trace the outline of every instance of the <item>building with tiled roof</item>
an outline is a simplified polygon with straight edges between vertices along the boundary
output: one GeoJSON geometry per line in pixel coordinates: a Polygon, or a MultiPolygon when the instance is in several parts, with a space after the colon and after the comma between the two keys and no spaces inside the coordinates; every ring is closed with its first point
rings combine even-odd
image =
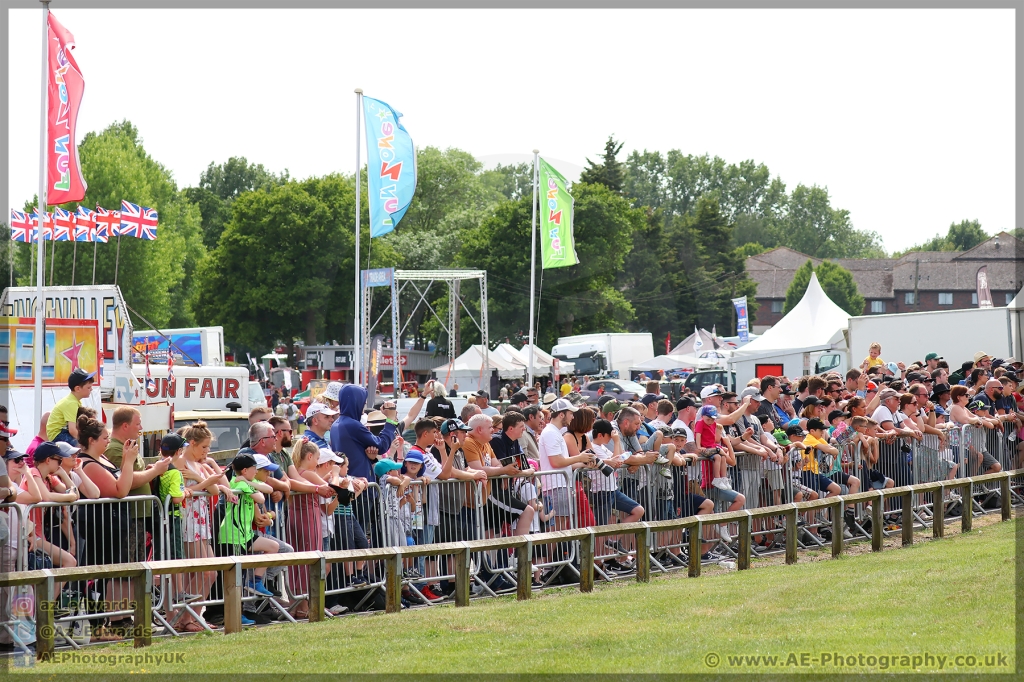
{"type": "MultiPolygon", "coordinates": [[[[994,306],[1005,306],[1024,285],[1024,243],[1004,231],[968,251],[958,252],[910,252],[899,258],[861,259],[829,259],[850,271],[860,294],[866,299],[863,314],[911,312],[977,307],[977,273],[985,265],[994,306]]],[[[809,259],[816,266],[822,261],[786,247],[779,247],[746,259],[746,268],[749,276],[757,285],[756,299],[760,305],[751,324],[753,332],[760,333],[781,319],[786,292],[798,268],[809,259]]]]}

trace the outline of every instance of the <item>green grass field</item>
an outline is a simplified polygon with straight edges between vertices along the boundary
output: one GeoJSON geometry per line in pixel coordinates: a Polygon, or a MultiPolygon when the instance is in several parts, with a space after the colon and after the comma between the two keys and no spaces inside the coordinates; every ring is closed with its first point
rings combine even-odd
{"type": "Polygon", "coordinates": [[[204,635],[156,641],[148,650],[132,650],[130,644],[88,649],[89,654],[181,655],[179,664],[39,663],[32,672],[50,677],[88,673],[411,673],[509,673],[652,672],[679,673],[782,672],[839,673],[941,669],[953,672],[1010,673],[1014,668],[1014,538],[1015,522],[979,525],[972,533],[874,554],[861,552],[834,560],[810,560],[803,555],[796,566],[768,565],[741,572],[719,570],[691,580],[684,575],[655,576],[650,583],[599,584],[591,595],[568,588],[549,591],[521,604],[509,597],[474,602],[466,609],[449,606],[343,618],[317,624],[270,626],[230,636],[204,635]],[[732,656],[779,656],[770,669],[749,659],[735,661],[732,656]],[[841,668],[821,659],[822,654],[847,656],[841,668]],[[954,665],[956,655],[977,657],[976,666],[954,665]],[[871,660],[869,656],[896,656],[892,663],[871,660]],[[930,665],[923,659],[927,653],[936,658],[930,665]],[[986,655],[995,667],[984,667],[986,655]]]}

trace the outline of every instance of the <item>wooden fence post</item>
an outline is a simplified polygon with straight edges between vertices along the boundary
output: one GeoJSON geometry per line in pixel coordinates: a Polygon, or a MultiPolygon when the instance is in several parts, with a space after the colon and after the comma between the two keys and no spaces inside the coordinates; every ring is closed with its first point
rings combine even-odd
{"type": "Polygon", "coordinates": [[[785,558],[785,564],[793,564],[797,563],[797,552],[798,546],[797,535],[799,531],[797,523],[797,509],[794,504],[784,512],[786,535],[785,558]]]}
{"type": "Polygon", "coordinates": [[[1001,512],[1001,520],[1006,521],[1011,519],[1012,513],[1010,477],[1008,473],[1005,477],[1000,480],[1001,512]]]}
{"type": "Polygon", "coordinates": [[[236,560],[224,573],[223,579],[224,591],[224,631],[226,635],[242,631],[241,617],[242,613],[242,593],[243,571],[241,564],[236,560]]]}
{"type": "Polygon", "coordinates": [[[594,532],[592,528],[588,528],[588,534],[580,542],[580,591],[584,593],[592,592],[594,587],[594,559],[596,540],[594,532]]]}
{"type": "Polygon", "coordinates": [[[651,538],[651,534],[649,526],[646,522],[643,522],[643,528],[635,532],[636,542],[636,578],[637,582],[645,583],[650,581],[650,570],[651,560],[650,556],[651,538]]]}
{"type": "Polygon", "coordinates": [[[153,581],[152,572],[148,567],[143,569],[140,575],[134,578],[133,586],[134,590],[134,648],[149,646],[152,642],[152,591],[153,581]]]}
{"type": "Polygon", "coordinates": [[[872,513],[872,551],[882,551],[883,547],[884,514],[885,498],[883,491],[879,490],[877,499],[873,501],[871,509],[872,513]]]}
{"type": "Polygon", "coordinates": [[[961,533],[968,533],[972,530],[973,522],[973,479],[968,477],[963,485],[961,496],[961,533]]]}
{"type": "MultiPolygon", "coordinates": [[[[326,559],[322,555],[316,563],[310,566],[310,576],[308,590],[308,622],[323,622],[325,615],[326,559]]],[[[343,570],[343,564],[338,564],[338,570],[343,570]]]]}
{"type": "Polygon", "coordinates": [[[913,492],[906,492],[901,496],[902,504],[902,545],[907,546],[913,543],[913,492]]]}
{"type": "Polygon", "coordinates": [[[845,511],[845,505],[841,496],[835,498],[835,502],[831,510],[832,518],[832,557],[837,558],[842,554],[844,545],[844,526],[843,519],[845,511]]]}
{"type": "Polygon", "coordinates": [[[933,539],[938,539],[944,537],[945,521],[945,493],[948,488],[945,484],[941,484],[939,490],[933,495],[932,516],[933,539]]]}
{"type": "Polygon", "coordinates": [[[36,649],[36,659],[42,661],[51,660],[54,650],[54,616],[53,612],[55,605],[55,582],[49,569],[43,569],[47,576],[35,586],[36,649]]]}
{"type": "Polygon", "coordinates": [[[740,518],[738,522],[738,536],[739,550],[737,560],[737,568],[740,570],[745,570],[749,568],[751,555],[751,514],[750,510],[746,510],[746,515],[740,518]]]}
{"type": "Polygon", "coordinates": [[[532,594],[532,588],[533,568],[532,564],[533,550],[533,542],[527,538],[524,544],[516,548],[517,570],[517,600],[527,600],[531,598],[532,594]]]}
{"type": "Polygon", "coordinates": [[[402,575],[402,555],[396,551],[394,555],[385,560],[385,613],[396,613],[401,611],[402,575]]]}
{"type": "Polygon", "coordinates": [[[688,576],[692,578],[700,577],[701,571],[702,539],[703,523],[698,517],[696,524],[690,527],[689,544],[689,553],[688,576]]]}
{"type": "Polygon", "coordinates": [[[458,607],[468,606],[470,598],[471,586],[470,564],[471,558],[471,554],[468,544],[463,542],[463,549],[454,555],[455,565],[455,605],[458,607]]]}

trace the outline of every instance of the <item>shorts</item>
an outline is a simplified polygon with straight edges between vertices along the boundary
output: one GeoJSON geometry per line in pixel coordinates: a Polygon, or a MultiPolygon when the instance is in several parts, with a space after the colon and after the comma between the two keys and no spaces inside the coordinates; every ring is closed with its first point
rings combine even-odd
{"type": "Polygon", "coordinates": [[[730,505],[735,502],[740,493],[734,490],[724,490],[717,488],[712,488],[710,492],[711,498],[717,502],[721,502],[730,505]]]}
{"type": "Polygon", "coordinates": [[[70,433],[67,427],[65,425],[60,431],[52,440],[52,442],[65,442],[75,447],[79,446],[78,442],[70,433]]]}
{"type": "Polygon", "coordinates": [[[495,486],[482,509],[485,527],[490,530],[500,532],[504,525],[512,525],[525,510],[527,505],[517,497],[507,488],[502,488],[495,486]]]}
{"type": "Polygon", "coordinates": [[[783,486],[783,480],[782,471],[778,469],[770,469],[765,471],[765,476],[768,483],[769,490],[773,492],[782,490],[783,486]]]}
{"type": "Polygon", "coordinates": [[[791,482],[794,496],[798,493],[810,494],[816,492],[813,489],[803,484],[803,483],[798,475],[794,475],[791,482]]]}
{"type": "Polygon", "coordinates": [[[884,489],[888,480],[882,473],[874,469],[868,469],[868,480],[870,488],[876,490],[884,489]]]}
{"type": "Polygon", "coordinates": [[[683,517],[696,515],[699,511],[700,507],[708,500],[708,498],[695,494],[689,494],[687,500],[688,508],[684,508],[683,513],[683,517]]]}
{"type": "Polygon", "coordinates": [[[182,520],[180,516],[170,516],[168,519],[168,536],[165,549],[164,545],[165,543],[154,540],[153,549],[155,560],[175,560],[184,558],[183,545],[182,520]]]}
{"type": "Polygon", "coordinates": [[[590,498],[591,505],[597,525],[608,525],[611,513],[614,510],[627,515],[641,505],[620,491],[599,491],[591,493],[590,498]]]}
{"type": "Polygon", "coordinates": [[[571,516],[568,489],[564,487],[558,487],[544,492],[543,496],[545,507],[552,509],[556,517],[567,517],[571,516]]]}
{"type": "Polygon", "coordinates": [[[255,541],[256,537],[255,535],[242,545],[229,543],[222,544],[222,552],[221,556],[245,556],[249,555],[253,544],[255,541]]]}
{"type": "Polygon", "coordinates": [[[981,470],[975,475],[980,475],[985,473],[994,465],[999,463],[987,450],[982,452],[982,459],[981,470]]]}
{"type": "Polygon", "coordinates": [[[801,477],[804,485],[817,492],[827,491],[828,487],[834,482],[832,480],[825,476],[808,471],[801,472],[801,477]]]}

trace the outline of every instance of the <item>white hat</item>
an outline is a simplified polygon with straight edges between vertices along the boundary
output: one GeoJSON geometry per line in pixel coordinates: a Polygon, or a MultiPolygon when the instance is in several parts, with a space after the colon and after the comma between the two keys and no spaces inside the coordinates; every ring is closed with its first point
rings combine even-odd
{"type": "Polygon", "coordinates": [[[307,421],[311,419],[318,414],[324,414],[328,416],[335,416],[339,414],[338,410],[334,410],[324,403],[314,402],[309,405],[306,412],[305,417],[307,421]]]}
{"type": "Polygon", "coordinates": [[[550,409],[553,414],[564,411],[576,412],[579,408],[575,406],[569,401],[563,398],[555,400],[550,409]]]}
{"type": "Polygon", "coordinates": [[[340,391],[343,385],[339,382],[330,382],[324,391],[321,395],[322,398],[329,399],[338,403],[340,391]]]}
{"type": "Polygon", "coordinates": [[[704,387],[700,393],[700,398],[703,400],[707,398],[712,396],[721,394],[722,392],[717,384],[713,384],[704,387]]]}
{"type": "Polygon", "coordinates": [[[265,455],[256,453],[253,456],[255,460],[257,469],[266,469],[270,471],[277,471],[280,467],[265,455]]]}
{"type": "Polygon", "coordinates": [[[344,461],[329,449],[325,448],[320,448],[319,451],[318,465],[323,464],[328,462],[343,463],[344,461]]]}

